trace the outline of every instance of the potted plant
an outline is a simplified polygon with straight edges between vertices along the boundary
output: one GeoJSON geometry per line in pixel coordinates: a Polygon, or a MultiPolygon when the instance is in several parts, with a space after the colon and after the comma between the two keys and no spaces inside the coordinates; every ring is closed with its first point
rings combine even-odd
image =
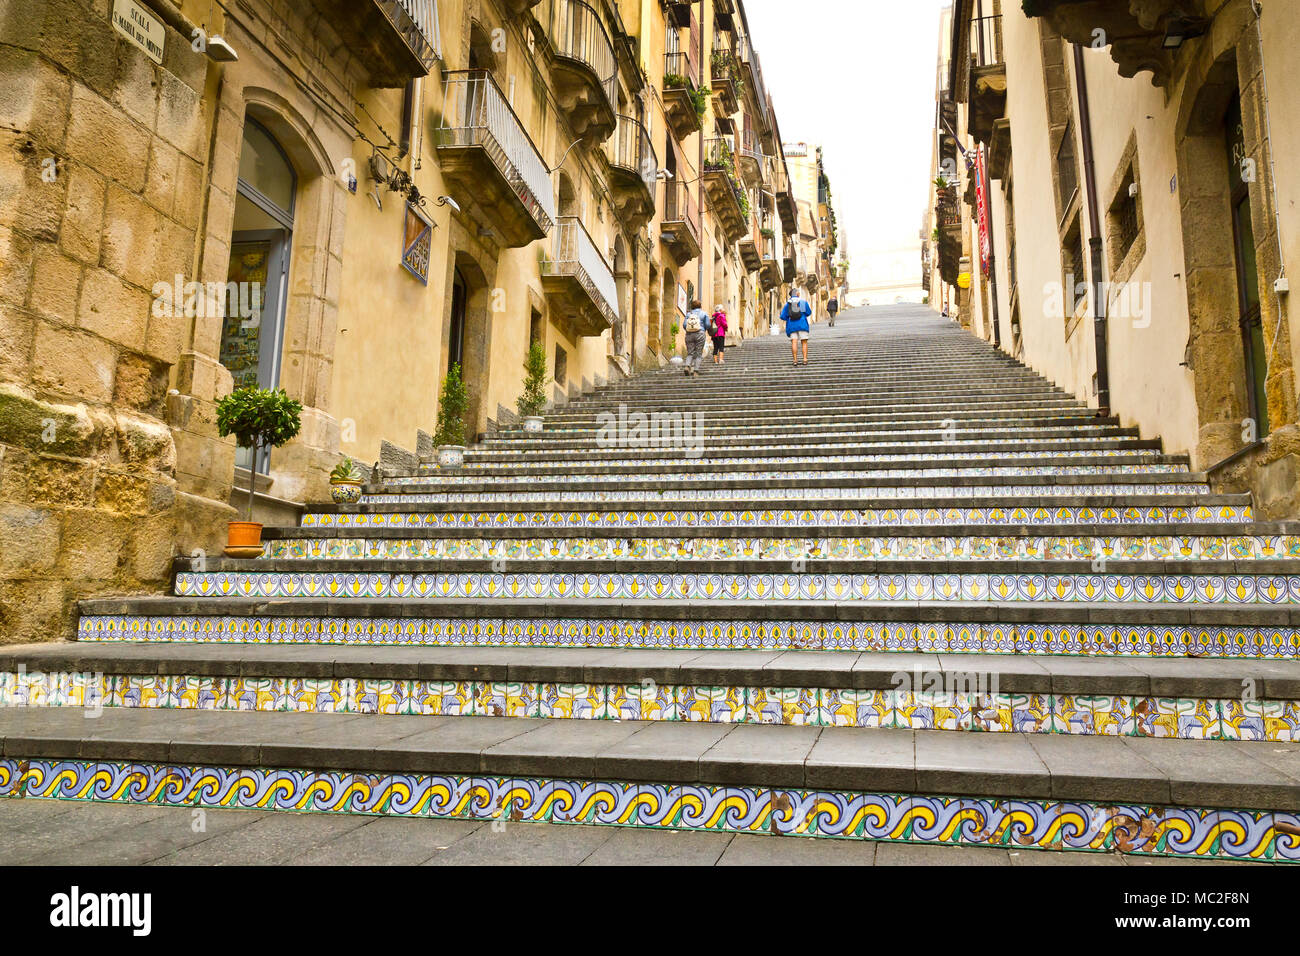
{"type": "Polygon", "coordinates": [[[250,482],[247,521],[229,522],[226,554],[233,557],[256,557],[262,554],[261,536],[262,524],[252,521],[258,453],[264,448],[280,447],[295,437],[301,428],[302,403],[290,398],[283,389],[268,389],[246,386],[232,392],[217,403],[217,424],[220,437],[235,436],[239,446],[251,449],[253,466],[250,470],[250,482]]]}
{"type": "MultiPolygon", "coordinates": [[[[680,330],[680,325],[675,319],[670,326],[670,336],[672,340],[672,348],[676,351],[676,340],[680,330]]],[[[670,363],[677,365],[682,364],[684,360],[680,355],[674,354],[669,359],[670,363]]]]}
{"type": "Polygon", "coordinates": [[[525,433],[540,433],[543,429],[544,419],[541,413],[545,410],[546,398],[544,389],[547,373],[547,365],[545,349],[540,342],[535,342],[529,348],[525,363],[524,391],[517,403],[518,412],[523,418],[525,433]]]}
{"type": "Polygon", "coordinates": [[[946,199],[948,191],[952,184],[940,174],[933,182],[936,188],[936,194],[939,204],[942,204],[946,199]]]}
{"type": "Polygon", "coordinates": [[[453,362],[443,382],[434,441],[437,448],[439,467],[449,468],[458,467],[464,462],[466,431],[465,416],[468,409],[468,396],[462,379],[460,366],[453,362]]]}
{"type": "Polygon", "coordinates": [[[331,497],[336,504],[355,504],[360,500],[362,492],[363,476],[353,460],[349,457],[345,457],[330,473],[331,497]]]}

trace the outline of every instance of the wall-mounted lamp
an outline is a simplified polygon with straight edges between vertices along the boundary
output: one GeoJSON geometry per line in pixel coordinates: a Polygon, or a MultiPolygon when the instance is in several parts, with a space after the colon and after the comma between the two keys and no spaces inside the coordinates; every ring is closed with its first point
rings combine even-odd
{"type": "Polygon", "coordinates": [[[208,57],[215,62],[233,62],[239,59],[235,50],[221,35],[215,35],[208,38],[206,50],[208,57]]]}
{"type": "Polygon", "coordinates": [[[1167,23],[1162,45],[1166,50],[1178,50],[1186,40],[1196,38],[1204,35],[1207,29],[1208,21],[1200,18],[1174,17],[1167,23]]]}
{"type": "Polygon", "coordinates": [[[436,205],[449,207],[455,214],[460,214],[462,210],[460,206],[453,198],[448,195],[438,196],[436,201],[436,205]]]}

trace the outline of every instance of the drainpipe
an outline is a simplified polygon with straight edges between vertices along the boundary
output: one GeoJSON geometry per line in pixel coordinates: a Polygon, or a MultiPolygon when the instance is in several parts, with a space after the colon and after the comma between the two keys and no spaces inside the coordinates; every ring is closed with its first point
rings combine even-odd
{"type": "MultiPolygon", "coordinates": [[[[705,47],[704,38],[705,24],[701,19],[699,36],[700,42],[700,53],[698,67],[698,77],[699,89],[703,90],[705,65],[705,47]]],[[[705,137],[704,118],[701,117],[701,129],[699,133],[697,176],[702,179],[704,174],[705,152],[705,137]]],[[[698,258],[697,267],[696,296],[703,304],[704,258],[706,250],[702,249],[698,258]]],[[[703,239],[703,191],[697,186],[700,193],[699,212],[701,223],[701,239],[703,239]]],[[[710,49],[713,35],[710,30],[710,49]]],[[[712,100],[710,96],[710,111],[712,108],[712,100]]]]}
{"type": "Polygon", "coordinates": [[[1091,117],[1086,78],[1083,48],[1075,43],[1074,52],[1077,97],[1079,105],[1090,232],[1089,243],[1093,301],[1098,407],[1099,418],[1110,414],[1110,397],[1108,363],[1107,309],[1102,263],[1103,241],[1101,237],[1094,152],[1091,128],[1091,117]]]}

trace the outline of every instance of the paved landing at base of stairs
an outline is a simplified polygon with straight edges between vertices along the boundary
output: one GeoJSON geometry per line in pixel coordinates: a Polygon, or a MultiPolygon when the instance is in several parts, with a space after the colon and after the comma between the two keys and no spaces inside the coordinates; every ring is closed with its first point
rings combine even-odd
{"type": "Polygon", "coordinates": [[[984,848],[959,848],[707,833],[649,832],[645,830],[541,824],[509,824],[495,831],[489,823],[413,820],[249,810],[207,810],[200,820],[189,808],[0,799],[0,865],[84,866],[133,865],[652,865],[1037,866],[1257,865],[1243,863],[1137,858],[1111,853],[1070,853],[984,848]]]}

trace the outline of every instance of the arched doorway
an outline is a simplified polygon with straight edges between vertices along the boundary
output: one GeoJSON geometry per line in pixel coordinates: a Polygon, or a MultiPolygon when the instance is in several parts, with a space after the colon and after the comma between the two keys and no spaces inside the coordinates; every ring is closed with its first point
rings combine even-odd
{"type": "Polygon", "coordinates": [[[1234,263],[1238,290],[1238,315],[1242,344],[1248,414],[1256,424],[1256,436],[1261,439],[1269,433],[1269,415],[1265,384],[1268,376],[1267,351],[1263,332],[1259,276],[1256,249],[1256,235],[1251,212],[1251,192],[1254,176],[1249,174],[1250,158],[1246,148],[1239,89],[1232,96],[1224,124],[1227,149],[1224,159],[1228,169],[1230,215],[1232,222],[1234,263]]]}
{"type": "Polygon", "coordinates": [[[489,311],[489,282],[477,261],[466,252],[457,252],[454,259],[446,338],[446,358],[443,365],[444,375],[453,363],[459,365],[468,400],[466,419],[470,440],[482,429],[485,422],[484,405],[491,347],[491,315],[489,311]]]}
{"type": "Polygon", "coordinates": [[[612,356],[621,357],[626,350],[628,315],[634,317],[632,309],[632,281],[633,277],[625,244],[621,234],[615,237],[613,261],[613,271],[618,295],[619,315],[612,332],[610,344],[612,356]]]}
{"type": "Polygon", "coordinates": [[[1263,438],[1278,416],[1270,414],[1268,391],[1289,374],[1288,362],[1272,368],[1269,359],[1285,356],[1285,334],[1279,337],[1277,353],[1270,354],[1279,316],[1265,314],[1260,289],[1260,258],[1276,259],[1267,232],[1251,214],[1266,171],[1261,143],[1251,142],[1241,120],[1244,107],[1238,71],[1238,51],[1235,45],[1191,72],[1176,134],[1189,323],[1187,361],[1194,375],[1194,394],[1199,420],[1197,467],[1209,467],[1248,444],[1251,437],[1263,438]]]}
{"type": "Polygon", "coordinates": [[[659,333],[659,341],[661,354],[667,357],[672,355],[675,349],[675,339],[671,332],[673,323],[680,324],[677,320],[678,312],[678,294],[677,275],[670,269],[666,269],[664,273],[664,281],[665,293],[662,300],[662,309],[659,333]]]}
{"type": "MultiPolygon", "coordinates": [[[[231,373],[236,388],[247,386],[273,388],[279,385],[284,336],[286,298],[298,184],[298,175],[284,149],[266,128],[250,117],[245,122],[240,159],[220,352],[220,361],[231,373]]],[[[249,469],[253,464],[249,449],[239,448],[236,464],[249,469]]],[[[269,450],[264,450],[255,464],[261,474],[269,471],[269,450]]]]}

